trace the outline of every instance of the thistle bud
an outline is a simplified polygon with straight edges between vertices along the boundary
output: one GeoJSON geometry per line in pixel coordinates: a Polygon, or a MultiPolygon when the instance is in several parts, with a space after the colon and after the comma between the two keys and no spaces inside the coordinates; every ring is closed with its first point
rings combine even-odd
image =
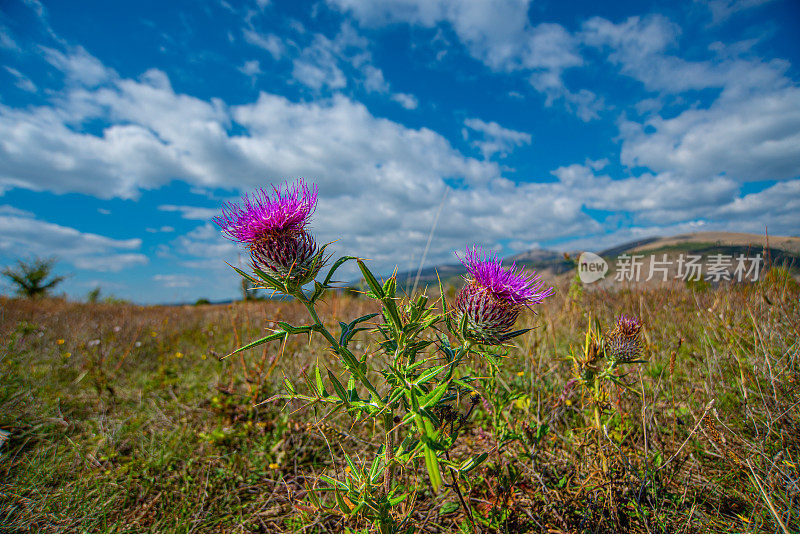
{"type": "Polygon", "coordinates": [[[543,289],[544,283],[535,273],[527,275],[513,264],[510,269],[504,269],[496,256],[487,256],[479,249],[467,249],[462,262],[469,272],[465,278],[466,284],[457,295],[455,305],[460,321],[466,316],[466,337],[475,342],[489,345],[500,344],[514,325],[522,308],[541,302],[553,293],[553,288],[543,289]]]}
{"type": "Polygon", "coordinates": [[[615,327],[606,337],[606,353],[612,360],[620,362],[630,362],[642,353],[641,331],[643,324],[639,318],[620,315],[616,322],[615,327]]]}

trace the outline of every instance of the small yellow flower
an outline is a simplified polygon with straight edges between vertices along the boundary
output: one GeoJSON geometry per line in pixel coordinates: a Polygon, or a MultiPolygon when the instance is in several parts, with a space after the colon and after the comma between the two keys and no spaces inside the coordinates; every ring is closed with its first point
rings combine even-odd
{"type": "Polygon", "coordinates": [[[570,406],[572,405],[572,401],[570,399],[566,399],[564,402],[564,403],[566,406],[570,406]]]}
{"type": "Polygon", "coordinates": [[[279,464],[272,462],[274,463],[270,463],[269,466],[270,469],[277,469],[279,468],[279,464]]]}
{"type": "Polygon", "coordinates": [[[204,360],[208,357],[204,354],[202,354],[201,357],[202,360],[204,360]]]}
{"type": "Polygon", "coordinates": [[[518,377],[519,376],[524,376],[524,371],[520,371],[516,373],[518,377]]]}
{"type": "Polygon", "coordinates": [[[176,352],[174,356],[175,358],[179,359],[183,357],[183,353],[179,352],[176,352]]]}
{"type": "Polygon", "coordinates": [[[69,352],[65,352],[64,354],[63,352],[63,357],[65,358],[69,358],[71,357],[71,353],[69,352]]]}
{"type": "Polygon", "coordinates": [[[344,470],[346,474],[351,472],[351,470],[350,466],[346,466],[344,470]]]}
{"type": "Polygon", "coordinates": [[[63,345],[65,342],[65,340],[63,339],[59,339],[55,342],[59,345],[63,345]]]}
{"type": "Polygon", "coordinates": [[[155,331],[151,331],[151,332],[150,336],[154,338],[158,336],[158,333],[155,331]]]}

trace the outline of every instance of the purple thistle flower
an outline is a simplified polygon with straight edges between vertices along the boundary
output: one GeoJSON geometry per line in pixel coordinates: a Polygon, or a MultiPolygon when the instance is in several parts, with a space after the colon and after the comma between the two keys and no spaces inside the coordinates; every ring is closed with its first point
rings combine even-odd
{"type": "Polygon", "coordinates": [[[463,259],[459,258],[462,264],[467,268],[470,277],[465,280],[476,282],[501,300],[522,305],[528,305],[542,302],[544,298],[553,294],[553,288],[549,288],[543,291],[544,281],[534,273],[526,275],[521,267],[517,270],[515,262],[507,269],[502,267],[500,259],[495,255],[488,255],[479,248],[474,247],[471,249],[467,248],[463,259]]]}
{"type": "Polygon", "coordinates": [[[309,189],[302,177],[292,184],[288,185],[283,192],[273,186],[273,197],[267,190],[260,188],[251,196],[246,194],[243,198],[243,205],[229,203],[224,206],[222,216],[212,219],[228,238],[251,247],[263,241],[270,240],[280,235],[297,234],[304,230],[316,206],[318,188],[309,189]]]}
{"type": "Polygon", "coordinates": [[[254,267],[296,287],[300,287],[313,279],[324,263],[324,259],[313,238],[305,229],[316,206],[317,188],[310,189],[301,178],[281,190],[274,187],[272,196],[264,189],[259,189],[252,196],[244,195],[242,205],[229,203],[224,206],[222,216],[213,219],[227,237],[248,247],[254,267]]]}
{"type": "Polygon", "coordinates": [[[543,289],[544,283],[540,277],[534,274],[527,275],[513,263],[510,269],[504,269],[496,256],[487,256],[482,250],[474,248],[466,250],[465,256],[461,261],[467,268],[466,285],[461,289],[456,298],[455,307],[459,314],[459,320],[467,315],[467,337],[476,342],[486,344],[500,344],[516,322],[522,307],[542,302],[544,298],[553,294],[553,288],[543,289]]]}
{"type": "Polygon", "coordinates": [[[615,328],[606,337],[606,348],[607,352],[613,360],[621,362],[628,362],[632,360],[640,354],[642,350],[641,336],[640,335],[643,324],[640,319],[632,316],[627,316],[623,314],[619,316],[615,324],[615,328]]]}

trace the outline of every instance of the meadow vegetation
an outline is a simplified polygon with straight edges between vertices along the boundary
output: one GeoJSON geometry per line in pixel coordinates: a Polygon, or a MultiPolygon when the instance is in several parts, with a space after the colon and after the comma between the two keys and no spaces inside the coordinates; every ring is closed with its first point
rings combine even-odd
{"type": "MultiPolygon", "coordinates": [[[[481,397],[452,404],[461,415],[475,404],[450,454],[459,460],[486,453],[486,460],[461,481],[461,489],[475,516],[471,527],[455,491],[433,492],[424,469],[400,470],[394,480],[410,494],[394,511],[420,532],[695,532],[798,532],[800,521],[800,289],[781,269],[772,269],[763,281],[751,285],[635,287],[595,290],[556,286],[556,294],[520,317],[516,327],[534,329],[508,342],[497,377],[473,383],[481,397]],[[642,319],[643,363],[616,371],[619,382],[597,397],[574,379],[591,325],[609,327],[622,312],[642,319]]],[[[322,335],[288,337],[285,344],[269,343],[220,361],[220,357],[286,323],[306,324],[306,311],[298,301],[264,301],[179,307],[144,307],[114,303],[85,304],[55,299],[0,299],[0,427],[6,440],[0,446],[0,532],[367,532],[371,527],[361,516],[344,514],[333,497],[309,498],[321,475],[341,478],[354,471],[342,452],[350,451],[356,470],[382,446],[381,433],[344,412],[327,417],[314,406],[279,400],[288,376],[298,389],[307,389],[303,378],[316,364],[340,371],[322,335]]],[[[339,323],[380,311],[374,301],[331,292],[317,305],[322,321],[333,332],[339,323]]],[[[377,353],[368,331],[356,333],[350,346],[357,355],[377,353]]],[[[483,359],[473,357],[458,371],[486,378],[493,372],[483,359]]]]}

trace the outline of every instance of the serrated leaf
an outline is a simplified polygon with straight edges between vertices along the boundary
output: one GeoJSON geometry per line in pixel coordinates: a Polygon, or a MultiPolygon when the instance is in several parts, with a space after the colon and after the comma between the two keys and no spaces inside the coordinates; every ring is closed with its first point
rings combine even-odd
{"type": "Polygon", "coordinates": [[[333,275],[338,268],[346,262],[358,258],[351,256],[342,256],[334,263],[328,272],[322,284],[325,287],[329,287],[329,284],[333,275]]]}
{"type": "Polygon", "coordinates": [[[528,331],[533,330],[530,328],[527,328],[515,331],[505,334],[499,338],[501,342],[505,342],[528,332],[528,331]]]}
{"type": "Polygon", "coordinates": [[[294,385],[288,378],[284,377],[284,386],[292,395],[296,393],[296,390],[294,385]]]}
{"type": "Polygon", "coordinates": [[[396,286],[396,280],[394,276],[387,278],[382,288],[386,298],[392,298],[395,296],[396,286]]]}
{"type": "Polygon", "coordinates": [[[269,275],[262,270],[254,267],[254,271],[259,277],[263,283],[271,288],[281,292],[285,292],[286,290],[285,285],[275,278],[269,275]]]}
{"type": "Polygon", "coordinates": [[[349,505],[345,502],[338,489],[335,489],[334,491],[337,504],[341,512],[346,515],[350,515],[352,510],[349,505]]]}
{"type": "Polygon", "coordinates": [[[444,365],[433,367],[428,369],[423,372],[420,376],[414,383],[416,385],[423,385],[434,377],[446,367],[450,364],[444,364],[444,365]]]}
{"type": "Polygon", "coordinates": [[[296,334],[309,333],[313,330],[311,326],[306,326],[296,327],[287,323],[282,321],[278,321],[278,325],[286,332],[293,335],[296,334]]]}
{"type": "Polygon", "coordinates": [[[404,493],[404,494],[397,496],[390,496],[388,499],[390,506],[395,506],[404,500],[408,497],[409,493],[404,493]]]}
{"type": "Polygon", "coordinates": [[[314,303],[324,294],[325,288],[322,284],[315,280],[314,283],[315,288],[310,298],[310,302],[314,303]]]}
{"type": "Polygon", "coordinates": [[[249,344],[239,348],[225,356],[219,359],[221,360],[225,359],[242,351],[255,347],[273,340],[282,339],[287,336],[287,332],[281,330],[257,340],[250,343],[249,344]]]}
{"type": "Polygon", "coordinates": [[[327,371],[330,380],[337,394],[341,400],[347,404],[349,404],[349,401],[347,393],[344,387],[339,380],[329,368],[327,371]]]}
{"type": "Polygon", "coordinates": [[[447,390],[448,384],[447,382],[444,382],[428,394],[421,399],[420,408],[423,409],[433,406],[437,403],[447,390]]]}
{"type": "Polygon", "coordinates": [[[488,458],[488,454],[484,452],[477,455],[461,464],[458,470],[461,473],[466,473],[474,469],[484,462],[488,458]]]}
{"type": "Polygon", "coordinates": [[[382,299],[386,296],[385,295],[381,286],[375,277],[367,267],[365,263],[360,259],[356,259],[357,263],[364,277],[366,282],[370,289],[377,298],[382,299]]]}
{"type": "Polygon", "coordinates": [[[361,480],[361,471],[357,467],[348,454],[344,451],[344,456],[347,463],[350,468],[350,476],[354,478],[360,482],[361,480]]]}
{"type": "Polygon", "coordinates": [[[323,398],[329,396],[324,386],[319,367],[315,365],[315,378],[317,390],[318,394],[323,398]]]}
{"type": "Polygon", "coordinates": [[[330,490],[337,488],[337,487],[345,491],[347,488],[346,484],[327,475],[319,475],[319,479],[331,485],[331,487],[325,489],[330,490]]]}
{"type": "Polygon", "coordinates": [[[261,281],[257,279],[240,269],[236,267],[231,265],[232,268],[241,276],[251,282],[255,284],[260,284],[261,281]]]}
{"type": "Polygon", "coordinates": [[[391,297],[386,297],[382,299],[383,305],[384,303],[384,308],[387,312],[394,326],[398,332],[402,331],[402,324],[397,307],[394,301],[391,297]]]}

